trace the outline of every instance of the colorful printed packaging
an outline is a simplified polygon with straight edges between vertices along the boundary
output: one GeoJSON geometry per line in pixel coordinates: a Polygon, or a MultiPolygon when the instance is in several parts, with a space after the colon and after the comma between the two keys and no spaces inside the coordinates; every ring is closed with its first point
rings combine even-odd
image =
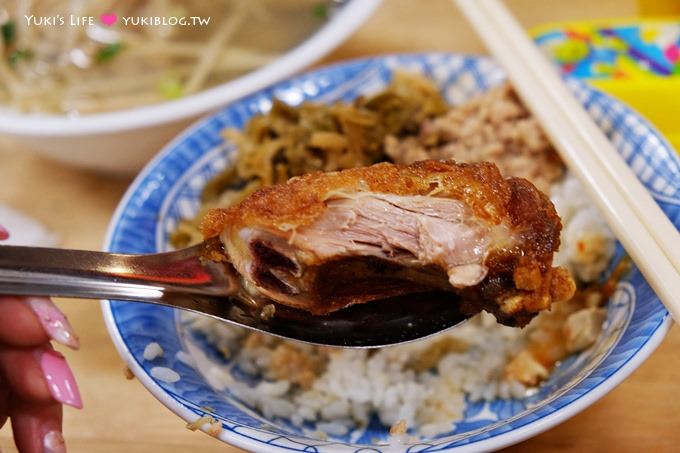
{"type": "Polygon", "coordinates": [[[606,20],[549,24],[533,30],[532,34],[537,44],[555,63],[563,74],[588,80],[591,84],[621,99],[638,110],[662,131],[676,149],[680,149],[680,64],[680,18],[657,20],[606,20]]]}

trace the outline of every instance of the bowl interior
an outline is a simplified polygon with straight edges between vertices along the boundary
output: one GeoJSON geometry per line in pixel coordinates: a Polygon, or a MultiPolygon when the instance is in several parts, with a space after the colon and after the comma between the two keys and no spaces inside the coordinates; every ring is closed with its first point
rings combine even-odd
{"type": "MultiPolygon", "coordinates": [[[[224,429],[219,438],[248,449],[274,449],[300,451],[357,451],[358,445],[374,450],[440,451],[459,447],[477,449],[499,448],[544,430],[574,414],[603,395],[624,378],[647,357],[664,336],[670,324],[668,314],[636,268],[620,284],[607,307],[607,319],[602,335],[593,347],[564,361],[545,384],[527,399],[468,403],[464,419],[452,426],[450,433],[421,441],[417,446],[384,446],[387,431],[375,420],[366,427],[329,441],[313,440],[306,435],[313,427],[298,428],[283,419],[266,419],[230,395],[229,390],[211,387],[210,370],[216,364],[233,367],[213,346],[187,328],[180,313],[170,309],[114,301],[103,303],[105,317],[115,343],[135,374],[163,403],[188,421],[206,413],[221,421],[224,429]],[[169,366],[180,374],[181,380],[171,385],[150,377],[151,366],[169,366]],[[144,347],[151,341],[159,342],[165,351],[164,357],[151,363],[143,360],[144,347]],[[189,366],[175,356],[178,351],[188,351],[195,363],[189,366]]],[[[168,239],[180,219],[194,216],[199,211],[201,188],[215,175],[230,164],[232,147],[221,139],[220,132],[225,127],[241,128],[251,116],[269,110],[273,96],[291,104],[312,100],[318,102],[353,99],[361,94],[377,91],[388,82],[395,68],[422,72],[436,81],[451,104],[457,104],[505,80],[502,70],[489,59],[443,54],[391,56],[360,60],[328,67],[278,84],[243,99],[192,127],[168,146],[133,183],[112,221],[107,247],[110,251],[140,253],[169,250],[168,239]]],[[[676,155],[654,129],[629,108],[584,84],[569,79],[569,86],[645,184],[676,225],[680,225],[680,186],[680,164],[676,155]]],[[[235,378],[252,381],[251,377],[232,369],[235,378]]],[[[616,256],[624,254],[619,244],[616,256]]]]}

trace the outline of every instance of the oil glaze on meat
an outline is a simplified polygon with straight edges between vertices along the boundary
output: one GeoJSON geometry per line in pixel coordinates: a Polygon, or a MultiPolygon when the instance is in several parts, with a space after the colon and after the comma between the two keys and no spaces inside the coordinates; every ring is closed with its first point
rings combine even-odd
{"type": "Polygon", "coordinates": [[[452,162],[424,161],[405,166],[386,163],[331,173],[317,173],[291,179],[288,183],[261,189],[234,207],[209,211],[203,223],[204,237],[220,236],[229,259],[250,286],[259,293],[280,303],[321,315],[375,298],[436,290],[451,292],[451,299],[470,314],[484,309],[494,314],[501,323],[521,326],[552,303],[570,298],[574,291],[574,282],[566,270],[552,267],[553,253],[558,249],[561,223],[550,200],[526,180],[517,178],[504,179],[493,163],[459,164],[452,162]]]}

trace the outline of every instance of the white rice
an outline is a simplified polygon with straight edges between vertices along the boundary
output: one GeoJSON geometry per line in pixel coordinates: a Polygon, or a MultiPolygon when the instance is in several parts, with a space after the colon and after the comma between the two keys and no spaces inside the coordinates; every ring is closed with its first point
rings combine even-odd
{"type": "Polygon", "coordinates": [[[561,238],[561,249],[555,254],[554,265],[566,266],[580,281],[591,282],[596,280],[606,268],[615,251],[615,239],[613,234],[579,182],[573,175],[567,174],[565,178],[552,186],[551,199],[559,213],[563,223],[561,238]]]}
{"type": "MultiPolygon", "coordinates": [[[[336,349],[322,354],[310,346],[263,336],[256,345],[247,345],[248,332],[204,317],[194,317],[192,327],[200,331],[227,357],[244,372],[261,377],[262,381],[253,388],[234,379],[228,367],[212,367],[206,374],[207,381],[218,391],[229,391],[238,399],[261,412],[268,419],[284,418],[299,427],[311,422],[313,428],[305,430],[308,435],[323,437],[319,433],[335,436],[343,436],[356,426],[365,426],[374,413],[386,427],[404,421],[412,434],[431,436],[450,431],[464,415],[466,396],[472,401],[525,397],[528,389],[521,383],[507,379],[504,373],[507,364],[526,347],[532,328],[518,329],[502,326],[490,314],[482,313],[462,325],[427,340],[378,350],[336,349]],[[273,376],[272,368],[276,347],[284,344],[301,354],[322,359],[325,366],[308,388],[273,376]],[[442,353],[431,367],[421,370],[414,364],[444,342],[453,346],[442,353]]],[[[569,267],[580,279],[587,282],[596,279],[606,267],[614,251],[614,237],[575,179],[569,176],[552,188],[552,198],[563,220],[562,248],[556,256],[555,264],[569,267]]],[[[391,437],[390,442],[399,443],[410,437],[406,433],[391,437]]],[[[592,334],[588,338],[578,337],[581,342],[593,341],[592,334]]],[[[602,319],[587,316],[573,318],[602,319]]],[[[591,330],[598,334],[599,327],[591,330]]]]}
{"type": "Polygon", "coordinates": [[[151,376],[160,381],[167,383],[174,383],[180,381],[180,375],[172,369],[165,367],[158,366],[157,367],[153,367],[150,371],[151,376]]]}
{"type": "MultiPolygon", "coordinates": [[[[332,436],[342,436],[356,425],[365,426],[374,412],[387,427],[402,420],[425,436],[451,430],[454,421],[462,417],[465,407],[465,395],[469,394],[472,399],[493,399],[500,393],[507,397],[522,397],[526,389],[519,383],[500,383],[506,362],[523,347],[526,340],[521,330],[498,325],[492,315],[481,314],[459,327],[428,340],[401,346],[381,349],[374,352],[353,349],[333,350],[329,354],[325,370],[308,389],[302,389],[285,380],[263,381],[253,388],[234,380],[227,367],[211,367],[206,374],[207,380],[219,391],[227,389],[235,396],[246,404],[259,410],[267,418],[286,418],[298,426],[307,421],[316,422],[315,428],[332,436]],[[469,345],[466,351],[448,353],[435,366],[435,374],[429,370],[415,371],[412,367],[414,361],[426,350],[444,338],[450,338],[469,345]]],[[[231,356],[240,369],[256,375],[266,376],[270,365],[272,345],[266,345],[251,349],[241,348],[238,339],[234,341],[236,331],[242,339],[246,334],[233,327],[215,323],[206,329],[203,319],[197,318],[198,327],[216,344],[232,346],[231,356]]]]}
{"type": "Polygon", "coordinates": [[[143,354],[143,358],[147,361],[151,361],[159,357],[162,357],[164,352],[161,346],[156,342],[151,342],[146,345],[143,354]]]}

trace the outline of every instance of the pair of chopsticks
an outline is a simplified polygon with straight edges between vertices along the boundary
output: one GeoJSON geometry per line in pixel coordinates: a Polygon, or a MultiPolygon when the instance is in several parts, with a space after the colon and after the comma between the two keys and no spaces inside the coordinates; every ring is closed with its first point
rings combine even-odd
{"type": "Polygon", "coordinates": [[[454,0],[478,33],[496,59],[504,66],[516,91],[535,116],[569,168],[580,180],[637,266],[676,321],[680,323],[680,234],[584,109],[572,95],[553,66],[541,53],[500,0],[454,0]]]}

